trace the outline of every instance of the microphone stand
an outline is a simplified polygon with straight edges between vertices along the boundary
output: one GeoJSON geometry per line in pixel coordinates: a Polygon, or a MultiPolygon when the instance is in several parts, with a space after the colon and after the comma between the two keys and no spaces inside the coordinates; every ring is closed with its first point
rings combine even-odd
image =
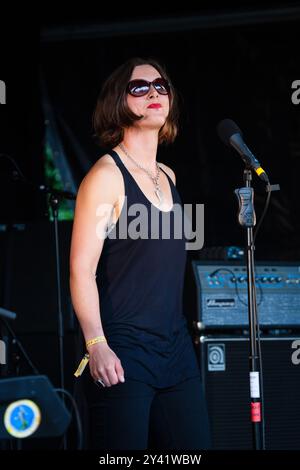
{"type": "MultiPolygon", "coordinates": [[[[59,388],[65,390],[64,356],[64,326],[62,308],[61,286],[60,265],[59,237],[58,224],[58,220],[59,206],[61,199],[75,200],[76,196],[74,193],[62,190],[57,190],[51,187],[41,184],[37,185],[28,180],[24,175],[13,158],[6,154],[0,154],[0,156],[9,159],[15,168],[12,174],[14,180],[20,181],[29,186],[34,190],[45,193],[49,195],[49,202],[52,210],[54,222],[55,238],[56,271],[57,300],[58,312],[58,329],[59,351],[60,379],[59,384],[59,388]]],[[[63,445],[65,451],[67,447],[66,434],[63,435],[63,445]]],[[[1,309],[0,313],[9,315],[8,311],[1,309]]],[[[65,398],[63,393],[62,398],[63,404],[65,404],[65,398]]]]}
{"type": "Polygon", "coordinates": [[[52,209],[53,217],[54,221],[55,243],[56,265],[56,274],[57,296],[58,318],[58,329],[59,351],[60,373],[60,386],[63,390],[65,387],[64,358],[64,328],[62,308],[61,287],[60,264],[59,236],[58,229],[58,217],[60,198],[55,194],[50,192],[49,202],[52,209]]]}
{"type": "MultiPolygon", "coordinates": [[[[59,237],[58,224],[58,220],[59,206],[61,198],[75,199],[75,195],[69,192],[56,190],[47,186],[40,185],[38,189],[49,194],[49,201],[52,211],[54,221],[55,241],[56,267],[57,302],[58,310],[58,330],[59,352],[60,376],[60,389],[65,389],[64,355],[64,326],[62,308],[61,286],[60,263],[59,237]]],[[[66,434],[63,435],[63,449],[66,450],[67,446],[66,434]]],[[[62,396],[63,405],[65,403],[64,393],[62,396]]]]}
{"type": "MultiPolygon", "coordinates": [[[[29,186],[34,190],[45,193],[49,195],[49,202],[52,210],[54,222],[55,240],[56,277],[57,295],[58,317],[58,328],[59,350],[60,378],[60,382],[59,384],[61,389],[65,389],[64,356],[64,328],[62,308],[61,287],[60,264],[59,238],[58,225],[58,220],[59,206],[61,199],[75,200],[76,196],[74,193],[62,190],[58,190],[43,184],[36,185],[27,179],[23,174],[15,162],[10,156],[4,155],[11,160],[15,167],[15,170],[13,174],[14,179],[22,182],[29,186]]],[[[64,396],[61,397],[64,403],[64,396]]]]}
{"type": "Polygon", "coordinates": [[[257,310],[255,282],[254,246],[253,229],[256,223],[253,200],[254,200],[254,192],[251,186],[252,176],[252,171],[245,167],[243,177],[246,187],[236,189],[235,193],[239,201],[239,209],[238,220],[240,225],[246,229],[247,276],[248,298],[249,334],[250,347],[249,364],[250,395],[251,401],[251,415],[253,448],[256,450],[263,450],[262,440],[263,412],[262,414],[263,404],[263,394],[260,393],[260,386],[261,384],[259,363],[258,346],[259,336],[258,338],[257,318],[256,314],[257,310]]]}

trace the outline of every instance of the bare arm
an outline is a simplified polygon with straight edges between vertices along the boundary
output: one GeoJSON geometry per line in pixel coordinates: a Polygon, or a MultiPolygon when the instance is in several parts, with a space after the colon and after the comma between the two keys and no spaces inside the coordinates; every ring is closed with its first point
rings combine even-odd
{"type": "MultiPolygon", "coordinates": [[[[101,321],[99,295],[95,277],[97,267],[104,243],[104,232],[110,219],[112,209],[118,197],[118,175],[112,164],[98,161],[82,181],[77,196],[72,236],[70,258],[70,287],[73,306],[78,319],[86,341],[100,335],[104,335],[101,321]],[[98,215],[100,209],[102,216],[98,215]]],[[[89,362],[91,374],[95,380],[101,376],[107,386],[115,384],[121,379],[124,373],[121,363],[116,355],[109,347],[108,343],[98,343],[89,347],[90,360],[89,362]]]]}

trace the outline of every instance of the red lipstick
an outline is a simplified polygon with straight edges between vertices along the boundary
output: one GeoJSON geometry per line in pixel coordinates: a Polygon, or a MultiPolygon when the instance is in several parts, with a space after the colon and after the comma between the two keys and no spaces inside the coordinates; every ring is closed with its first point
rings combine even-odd
{"type": "Polygon", "coordinates": [[[157,108],[161,108],[161,104],[159,103],[153,103],[149,105],[148,108],[155,108],[153,109],[157,108]]]}

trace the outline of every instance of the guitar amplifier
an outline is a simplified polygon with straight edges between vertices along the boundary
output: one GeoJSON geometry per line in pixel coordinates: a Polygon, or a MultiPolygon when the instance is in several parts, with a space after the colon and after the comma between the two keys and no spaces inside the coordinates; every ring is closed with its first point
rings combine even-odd
{"type": "MultiPolygon", "coordinates": [[[[249,338],[235,335],[226,335],[223,331],[222,335],[205,335],[199,337],[199,349],[202,378],[208,411],[213,445],[213,449],[224,450],[232,450],[253,449],[250,404],[249,364],[249,338]]],[[[300,377],[300,338],[296,336],[273,336],[261,336],[261,346],[263,370],[265,433],[266,450],[300,450],[300,403],[299,399],[300,377]]]]}
{"type": "MultiPolygon", "coordinates": [[[[228,328],[232,329],[247,328],[249,324],[248,313],[247,267],[243,262],[197,261],[193,260],[192,264],[197,288],[197,330],[228,328]]],[[[256,262],[255,277],[258,317],[260,326],[266,328],[295,328],[300,327],[300,264],[288,263],[271,263],[256,262]]]]}

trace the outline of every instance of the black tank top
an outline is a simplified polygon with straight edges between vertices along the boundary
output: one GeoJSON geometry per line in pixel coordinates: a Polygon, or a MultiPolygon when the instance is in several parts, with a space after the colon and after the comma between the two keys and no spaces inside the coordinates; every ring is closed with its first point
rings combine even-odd
{"type": "Polygon", "coordinates": [[[166,173],[172,193],[173,207],[169,212],[162,211],[152,204],[142,191],[115,151],[109,151],[123,176],[126,197],[119,218],[105,239],[97,270],[96,276],[100,298],[100,312],[103,329],[110,347],[117,355],[121,361],[126,377],[145,382],[157,387],[168,387],[186,379],[200,375],[199,367],[186,319],[183,313],[182,299],[186,260],[185,237],[182,223],[186,218],[182,209],[181,199],[173,182],[166,173]],[[174,214],[180,209],[182,214],[181,221],[182,234],[175,233],[174,214]],[[133,211],[137,203],[143,204],[143,211],[133,211]],[[170,237],[168,234],[163,227],[169,227],[170,237]],[[171,224],[166,223],[169,217],[171,224]]]}

